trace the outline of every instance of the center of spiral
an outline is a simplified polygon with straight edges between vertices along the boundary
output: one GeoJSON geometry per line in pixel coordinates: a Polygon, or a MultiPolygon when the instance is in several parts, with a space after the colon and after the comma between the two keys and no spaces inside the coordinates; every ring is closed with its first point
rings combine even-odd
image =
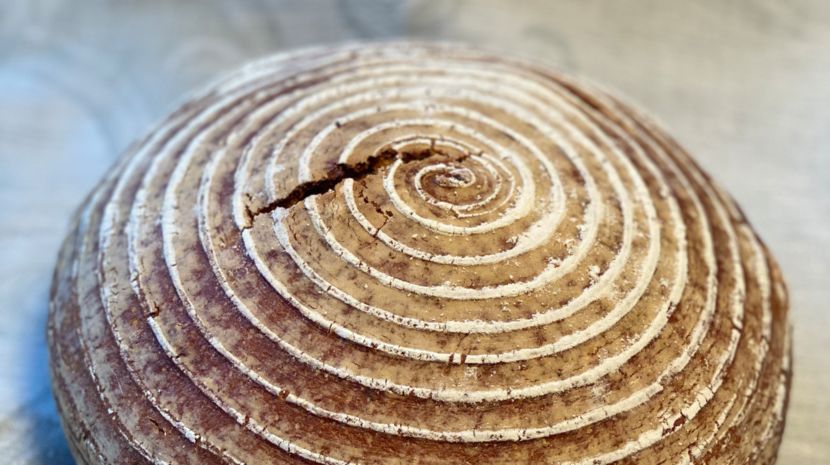
{"type": "Polygon", "coordinates": [[[472,184],[475,180],[475,175],[470,169],[463,167],[449,167],[443,172],[436,175],[434,181],[439,187],[451,188],[466,187],[472,184]]]}

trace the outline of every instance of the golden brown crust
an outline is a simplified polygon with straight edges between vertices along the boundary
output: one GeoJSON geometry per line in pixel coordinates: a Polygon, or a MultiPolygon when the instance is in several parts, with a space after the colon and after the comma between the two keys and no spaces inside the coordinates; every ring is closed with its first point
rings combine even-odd
{"type": "Polygon", "coordinates": [[[783,428],[790,372],[786,290],[778,267],[732,200],[653,122],[602,90],[535,65],[455,46],[398,43],[308,50],[253,63],[195,96],[125,155],[90,196],[63,248],[56,271],[48,331],[55,394],[75,456],[82,463],[331,463],[537,463],[773,463],[783,428]]]}

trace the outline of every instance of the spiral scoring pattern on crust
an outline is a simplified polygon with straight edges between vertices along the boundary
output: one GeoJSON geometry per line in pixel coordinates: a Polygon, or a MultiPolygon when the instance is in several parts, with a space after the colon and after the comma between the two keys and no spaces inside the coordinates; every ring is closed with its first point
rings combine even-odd
{"type": "Polygon", "coordinates": [[[789,375],[786,293],[778,268],[733,202],[655,124],[602,90],[529,63],[500,58],[456,46],[393,44],[309,50],[278,56],[248,66],[195,96],[127,153],[87,200],[62,251],[54,285],[49,330],[55,391],[75,456],[87,463],[580,463],[641,462],[772,463],[782,431],[789,375]]]}

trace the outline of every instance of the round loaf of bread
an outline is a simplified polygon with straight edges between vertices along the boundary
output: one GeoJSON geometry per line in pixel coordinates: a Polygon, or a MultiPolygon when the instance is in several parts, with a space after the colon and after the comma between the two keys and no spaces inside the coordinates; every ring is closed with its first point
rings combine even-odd
{"type": "Polygon", "coordinates": [[[459,46],[395,43],[308,49],[249,64],[192,97],[124,155],[79,209],[59,258],[53,283],[48,331],[54,392],[73,454],[80,464],[578,464],[639,463],[772,464],[783,429],[791,370],[787,293],[778,267],[735,204],[654,121],[595,86],[530,63],[459,46]]]}

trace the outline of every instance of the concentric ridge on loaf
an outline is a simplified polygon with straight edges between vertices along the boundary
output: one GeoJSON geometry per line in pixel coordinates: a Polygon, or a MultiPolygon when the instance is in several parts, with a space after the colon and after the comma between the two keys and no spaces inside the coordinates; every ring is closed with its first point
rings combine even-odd
{"type": "Polygon", "coordinates": [[[533,64],[459,46],[398,43],[309,49],[251,63],[194,96],[124,154],[79,210],[61,253],[54,279],[48,330],[54,390],[74,456],[84,464],[405,464],[773,463],[783,429],[791,367],[786,290],[777,265],[734,203],[657,124],[600,88],[533,64]]]}

